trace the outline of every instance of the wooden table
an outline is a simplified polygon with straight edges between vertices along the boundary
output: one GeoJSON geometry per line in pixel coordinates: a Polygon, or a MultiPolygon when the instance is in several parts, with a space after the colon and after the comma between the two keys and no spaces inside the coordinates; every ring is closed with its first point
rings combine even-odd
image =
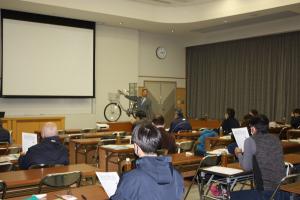
{"type": "Polygon", "coordinates": [[[75,171],[81,171],[82,173],[82,177],[90,177],[94,179],[95,181],[95,176],[96,176],[95,172],[100,171],[99,169],[89,165],[85,164],[75,164],[77,165],[72,165],[55,167],[49,168],[39,169],[35,169],[23,170],[6,172],[0,173],[0,180],[2,180],[6,182],[8,189],[8,194],[10,191],[14,193],[13,195],[16,196],[15,192],[14,191],[18,190],[21,188],[28,188],[33,186],[37,186],[43,177],[49,174],[54,173],[59,173],[75,171]]]}
{"type": "MultiPolygon", "coordinates": [[[[71,194],[79,199],[83,199],[82,198],[81,194],[85,196],[87,200],[93,200],[97,199],[102,200],[107,200],[109,199],[107,195],[102,186],[98,185],[88,185],[90,186],[85,186],[77,188],[72,188],[71,190],[71,194]]],[[[54,200],[58,198],[56,195],[66,195],[68,190],[62,190],[60,191],[56,191],[47,193],[47,200],[54,200]]],[[[26,198],[27,198],[31,196],[23,196],[21,197],[9,198],[9,200],[23,200],[26,198]]]]}
{"type": "Polygon", "coordinates": [[[202,156],[188,155],[187,156],[185,152],[183,153],[175,154],[171,154],[167,156],[171,156],[172,160],[172,163],[174,166],[181,165],[195,164],[196,163],[200,164],[200,163],[203,158],[202,156]]]}
{"type": "Polygon", "coordinates": [[[280,189],[287,192],[296,194],[300,195],[300,182],[297,182],[295,183],[283,185],[280,187],[280,189]]]}
{"type": "Polygon", "coordinates": [[[123,145],[116,145],[115,144],[116,148],[112,148],[115,146],[109,145],[101,145],[103,146],[99,146],[99,153],[98,151],[99,157],[99,166],[100,170],[107,171],[119,171],[117,172],[121,173],[121,165],[122,161],[124,161],[127,156],[132,157],[133,157],[134,151],[133,146],[123,145]]]}
{"type": "Polygon", "coordinates": [[[284,154],[299,152],[300,154],[300,143],[296,142],[286,141],[282,141],[283,150],[284,154]]]}
{"type": "MultiPolygon", "coordinates": [[[[92,161],[93,155],[94,157],[96,153],[95,151],[99,142],[104,141],[111,141],[114,143],[121,143],[125,142],[129,143],[131,139],[131,137],[120,138],[110,139],[101,139],[104,137],[109,135],[107,134],[109,133],[103,133],[105,134],[100,135],[100,133],[89,133],[89,134],[87,138],[79,139],[74,139],[70,140],[69,145],[69,159],[70,163],[74,164],[81,163],[91,163],[92,161]],[[79,150],[83,150],[82,154],[79,154],[79,150]]],[[[109,132],[111,133],[109,136],[111,136],[112,132],[109,132]]]]}
{"type": "Polygon", "coordinates": [[[179,139],[180,138],[196,139],[201,135],[201,132],[199,131],[187,131],[183,132],[180,132],[175,134],[175,138],[179,139]]]}

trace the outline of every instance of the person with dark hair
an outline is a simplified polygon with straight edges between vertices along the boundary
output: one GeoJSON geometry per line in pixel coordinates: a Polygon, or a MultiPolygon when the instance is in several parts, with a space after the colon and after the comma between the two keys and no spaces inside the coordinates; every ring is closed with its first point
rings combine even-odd
{"type": "Polygon", "coordinates": [[[291,127],[296,129],[299,128],[300,128],[300,109],[298,108],[296,108],[296,110],[295,108],[291,114],[291,119],[290,124],[291,122],[291,127]]]}
{"type": "Polygon", "coordinates": [[[178,200],[182,199],[184,192],[183,178],[177,170],[172,166],[170,157],[161,156],[157,156],[156,152],[159,147],[161,138],[161,133],[156,127],[151,124],[141,124],[135,128],[132,134],[132,140],[134,144],[134,152],[139,158],[136,162],[136,168],[122,175],[117,187],[115,194],[109,199],[116,200],[154,200],[163,200],[167,199],[178,200]]]}
{"type": "Polygon", "coordinates": [[[133,125],[132,131],[137,125],[144,123],[149,122],[149,121],[146,116],[146,113],[142,110],[138,110],[135,115],[136,118],[131,120],[131,122],[133,125]]]}
{"type": "Polygon", "coordinates": [[[174,153],[176,153],[177,146],[176,145],[175,138],[173,134],[170,134],[165,131],[165,121],[163,116],[161,115],[157,115],[152,121],[153,125],[161,132],[162,137],[160,149],[167,149],[169,154],[174,153]]]}
{"type": "Polygon", "coordinates": [[[239,128],[240,126],[239,121],[235,119],[235,110],[231,108],[227,108],[226,111],[225,115],[225,119],[223,121],[221,125],[222,130],[224,135],[227,135],[232,132],[232,128],[239,128]]]}
{"type": "Polygon", "coordinates": [[[126,95],[123,91],[119,90],[119,93],[125,96],[125,98],[126,98],[137,103],[137,109],[140,110],[144,111],[146,114],[146,118],[149,120],[153,119],[152,118],[152,103],[150,99],[148,97],[148,89],[144,88],[142,90],[142,96],[134,96],[126,95]]]}
{"type": "MultiPolygon", "coordinates": [[[[243,121],[241,123],[241,127],[247,127],[249,133],[251,132],[250,129],[250,124],[249,124],[251,119],[252,119],[253,116],[249,114],[247,114],[243,117],[243,121]]],[[[234,151],[235,153],[235,148],[238,147],[234,137],[235,136],[231,135],[233,137],[231,137],[233,142],[228,145],[227,148],[229,153],[231,154],[235,154],[234,151]]]]}
{"type": "Polygon", "coordinates": [[[176,133],[183,130],[189,131],[193,129],[192,128],[190,122],[185,118],[184,117],[183,113],[181,109],[176,109],[175,112],[174,120],[171,122],[169,130],[169,133],[176,133]]]}
{"type": "Polygon", "coordinates": [[[254,174],[255,190],[250,190],[235,192],[232,193],[232,199],[263,199],[261,200],[269,199],[274,191],[281,180],[285,175],[285,168],[283,158],[283,154],[282,145],[278,137],[268,133],[269,119],[264,115],[259,115],[250,119],[250,127],[252,136],[246,139],[244,143],[244,153],[238,148],[235,149],[235,153],[239,160],[240,166],[246,171],[250,171],[252,170],[254,174]]]}
{"type": "Polygon", "coordinates": [[[3,124],[2,120],[0,118],[0,142],[5,142],[10,143],[10,134],[8,130],[4,128],[2,124],[3,124]]]}
{"type": "Polygon", "coordinates": [[[252,116],[257,116],[258,115],[258,111],[255,109],[251,109],[248,114],[252,116]]]}

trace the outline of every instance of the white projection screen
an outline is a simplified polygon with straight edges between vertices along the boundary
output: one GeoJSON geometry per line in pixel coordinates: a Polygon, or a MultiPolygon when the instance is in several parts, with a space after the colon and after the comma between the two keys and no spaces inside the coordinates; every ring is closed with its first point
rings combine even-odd
{"type": "Polygon", "coordinates": [[[5,10],[1,10],[2,28],[2,97],[73,97],[84,97],[89,98],[95,96],[94,81],[95,71],[94,60],[95,50],[94,45],[95,23],[92,22],[70,19],[27,13],[5,10]]]}

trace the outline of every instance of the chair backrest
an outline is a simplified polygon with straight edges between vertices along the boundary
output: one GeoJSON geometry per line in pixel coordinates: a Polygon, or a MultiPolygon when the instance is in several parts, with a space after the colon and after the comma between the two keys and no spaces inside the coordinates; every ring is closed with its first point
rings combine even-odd
{"type": "Polygon", "coordinates": [[[184,142],[181,142],[178,147],[178,153],[182,152],[191,151],[193,149],[194,141],[188,141],[184,142]]]}
{"type": "Polygon", "coordinates": [[[0,192],[2,192],[1,196],[0,194],[1,199],[4,199],[5,197],[7,186],[5,182],[1,180],[0,181],[0,192]]]}
{"type": "Polygon", "coordinates": [[[9,147],[7,151],[8,151],[8,154],[16,154],[20,153],[22,149],[20,148],[22,147],[9,147]]]}
{"type": "Polygon", "coordinates": [[[168,154],[168,149],[158,149],[156,152],[158,156],[163,156],[168,154]]]}
{"type": "Polygon", "coordinates": [[[7,155],[8,153],[8,149],[9,143],[7,142],[0,142],[0,155],[7,155]]]}
{"type": "Polygon", "coordinates": [[[46,168],[53,167],[53,165],[43,164],[34,164],[36,165],[32,165],[28,168],[31,169],[37,169],[46,168]]]}
{"type": "Polygon", "coordinates": [[[65,188],[70,186],[74,184],[76,184],[78,188],[80,186],[81,176],[81,172],[79,171],[72,171],[74,172],[57,173],[53,174],[49,174],[43,178],[40,182],[39,187],[39,193],[41,193],[43,185],[45,185],[49,187],[61,188],[65,188]]]}
{"type": "Polygon", "coordinates": [[[84,128],[83,130],[82,128],[80,132],[83,133],[93,133],[97,132],[97,129],[95,128],[84,128]]]}
{"type": "Polygon", "coordinates": [[[4,172],[11,171],[13,168],[13,164],[9,162],[5,162],[7,163],[0,163],[0,172],[4,172]]]}
{"type": "Polygon", "coordinates": [[[274,198],[280,189],[281,186],[284,185],[297,182],[300,182],[300,173],[296,174],[289,175],[283,178],[278,185],[274,191],[270,199],[270,200],[274,200],[274,198]]]}
{"type": "Polygon", "coordinates": [[[288,131],[287,129],[286,137],[287,135],[287,139],[295,139],[300,138],[300,130],[298,129],[289,129],[288,131]]]}
{"type": "Polygon", "coordinates": [[[221,155],[208,155],[206,156],[202,159],[200,163],[199,168],[212,166],[219,165],[221,161],[221,155]]]}

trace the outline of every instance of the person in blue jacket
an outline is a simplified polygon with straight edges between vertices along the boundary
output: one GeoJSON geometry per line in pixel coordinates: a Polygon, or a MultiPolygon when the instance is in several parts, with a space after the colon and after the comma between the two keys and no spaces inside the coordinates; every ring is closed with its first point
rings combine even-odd
{"type": "Polygon", "coordinates": [[[134,152],[139,158],[136,163],[136,168],[124,174],[121,178],[118,184],[117,189],[114,195],[110,197],[113,200],[165,200],[167,199],[178,200],[182,199],[184,192],[183,178],[178,171],[173,168],[171,161],[171,157],[157,156],[156,151],[159,146],[161,138],[161,134],[158,129],[151,124],[140,124],[133,131],[132,140],[134,144],[134,152]]]}
{"type": "Polygon", "coordinates": [[[188,131],[192,130],[192,128],[190,122],[185,118],[184,117],[182,110],[178,109],[176,109],[175,112],[175,116],[173,121],[171,122],[169,130],[169,133],[176,133],[183,130],[188,131]]]}
{"type": "Polygon", "coordinates": [[[59,137],[58,136],[56,123],[48,122],[43,126],[42,131],[42,139],[41,143],[35,145],[29,148],[25,155],[20,156],[19,161],[19,167],[22,169],[28,169],[30,166],[39,164],[54,165],[58,164],[67,165],[69,164],[68,154],[68,150],[67,149],[60,141],[59,137]]]}
{"type": "Polygon", "coordinates": [[[0,142],[5,142],[10,143],[10,134],[8,130],[4,128],[3,128],[2,124],[2,120],[0,118],[0,142]]]}

